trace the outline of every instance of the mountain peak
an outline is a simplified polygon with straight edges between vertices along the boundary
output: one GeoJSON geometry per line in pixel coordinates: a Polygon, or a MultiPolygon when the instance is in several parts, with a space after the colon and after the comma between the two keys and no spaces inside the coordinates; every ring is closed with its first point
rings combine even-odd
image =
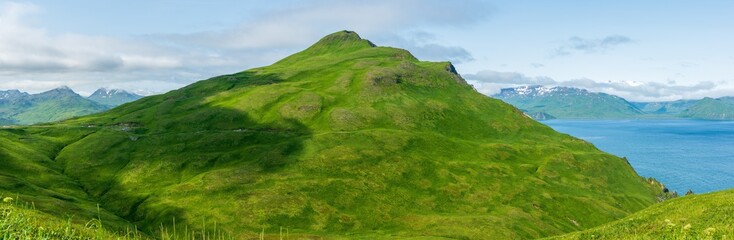
{"type": "Polygon", "coordinates": [[[91,95],[87,98],[98,103],[110,106],[117,106],[129,102],[142,98],[140,95],[134,94],[122,89],[106,88],[103,87],[98,89],[91,95]]]}
{"type": "Polygon", "coordinates": [[[60,97],[63,96],[77,96],[79,95],[67,86],[62,86],[47,91],[32,95],[35,98],[60,97]]]}
{"type": "Polygon", "coordinates": [[[114,94],[120,92],[126,92],[125,90],[117,89],[103,87],[98,89],[91,95],[109,95],[114,94]]]}
{"type": "Polygon", "coordinates": [[[363,49],[376,47],[377,46],[368,40],[362,39],[356,32],[344,30],[330,34],[322,38],[317,42],[302,52],[306,52],[310,55],[319,55],[329,53],[337,53],[350,52],[363,49]]]}
{"type": "Polygon", "coordinates": [[[418,61],[411,53],[406,50],[402,49],[386,47],[378,47],[370,41],[362,38],[354,31],[343,30],[325,36],[315,43],[306,49],[302,51],[282,59],[274,64],[287,67],[291,67],[298,62],[305,61],[314,62],[314,60],[326,56],[343,56],[359,52],[373,50],[371,53],[376,53],[383,56],[407,59],[414,61],[418,61]]]}
{"type": "Polygon", "coordinates": [[[4,91],[0,90],[0,100],[7,99],[13,99],[29,95],[28,93],[19,91],[20,90],[15,89],[13,90],[6,90],[4,91]]]}
{"type": "Polygon", "coordinates": [[[363,47],[375,47],[377,46],[368,40],[363,39],[354,31],[343,30],[343,31],[336,32],[328,35],[319,40],[317,43],[312,46],[353,46],[355,45],[363,47]]]}
{"type": "Polygon", "coordinates": [[[78,95],[77,93],[72,90],[72,89],[65,85],[40,93],[43,94],[52,94],[71,95],[78,95]]]}
{"type": "Polygon", "coordinates": [[[543,96],[551,94],[571,94],[586,95],[590,94],[587,90],[578,88],[570,87],[559,86],[553,87],[548,87],[540,85],[531,85],[527,86],[523,86],[511,88],[503,88],[500,93],[495,95],[499,97],[517,96],[524,97],[532,97],[543,96]]]}
{"type": "Polygon", "coordinates": [[[68,86],[64,85],[61,86],[54,89],[52,90],[57,90],[72,91],[68,86]]]}
{"type": "Polygon", "coordinates": [[[107,97],[115,95],[137,95],[122,89],[108,88],[103,87],[96,90],[90,97],[97,96],[107,97]]]}

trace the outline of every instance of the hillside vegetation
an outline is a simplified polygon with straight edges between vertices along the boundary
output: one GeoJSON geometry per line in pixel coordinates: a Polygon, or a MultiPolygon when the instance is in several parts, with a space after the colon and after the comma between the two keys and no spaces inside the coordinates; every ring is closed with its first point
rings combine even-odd
{"type": "Polygon", "coordinates": [[[127,229],[123,232],[115,232],[107,230],[102,227],[102,221],[99,219],[90,219],[85,222],[75,221],[72,216],[65,219],[46,213],[36,210],[26,205],[19,204],[17,199],[10,197],[4,197],[0,196],[1,201],[0,204],[0,239],[61,239],[65,240],[98,239],[125,239],[129,240],[146,239],[150,238],[132,228],[127,229]]]}
{"type": "Polygon", "coordinates": [[[698,195],[692,195],[663,202],[655,205],[617,221],[584,231],[560,236],[552,239],[729,239],[734,237],[734,203],[734,189],[720,192],[698,195]]]}
{"type": "Polygon", "coordinates": [[[638,176],[625,160],[602,152],[589,143],[552,130],[505,103],[480,94],[467,84],[448,62],[421,62],[405,50],[376,46],[352,32],[342,31],[325,37],[311,47],[269,66],[204,80],[166,94],[147,97],[106,112],[53,124],[0,129],[0,152],[12,168],[0,169],[0,194],[17,194],[34,202],[37,209],[59,216],[70,214],[88,219],[96,217],[96,203],[100,204],[103,222],[118,230],[132,224],[152,235],[175,222],[203,232],[221,231],[236,239],[278,236],[284,227],[292,237],[360,238],[431,237],[485,239],[504,239],[545,237],[594,227],[623,217],[655,203],[660,189],[638,176]]]}

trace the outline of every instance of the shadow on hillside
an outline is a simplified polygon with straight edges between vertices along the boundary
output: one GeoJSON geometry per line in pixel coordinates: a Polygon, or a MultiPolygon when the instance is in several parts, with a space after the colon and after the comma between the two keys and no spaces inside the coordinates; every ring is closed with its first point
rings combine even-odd
{"type": "Polygon", "coordinates": [[[68,157],[66,167],[87,166],[75,173],[91,196],[101,202],[104,208],[134,223],[147,233],[157,233],[162,225],[171,232],[174,218],[181,231],[185,224],[189,230],[211,226],[218,221],[232,221],[233,216],[214,216],[226,214],[217,210],[235,206],[237,201],[233,196],[247,195],[252,185],[257,184],[258,176],[275,173],[297,161],[303,149],[303,141],[309,139],[313,133],[308,127],[294,119],[279,119],[266,123],[255,121],[245,112],[209,105],[207,97],[236,88],[276,83],[280,80],[272,76],[255,75],[249,71],[199,82],[179,90],[140,102],[143,107],[130,104],[119,110],[128,114],[106,124],[112,128],[97,133],[84,143],[74,146],[79,150],[73,158],[68,157]],[[233,206],[220,206],[229,202],[233,206]]]}

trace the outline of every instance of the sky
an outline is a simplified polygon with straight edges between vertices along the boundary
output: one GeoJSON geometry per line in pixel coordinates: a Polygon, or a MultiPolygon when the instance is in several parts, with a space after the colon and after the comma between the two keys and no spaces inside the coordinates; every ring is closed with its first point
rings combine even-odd
{"type": "Polygon", "coordinates": [[[353,30],[378,45],[405,48],[421,60],[453,62],[460,74],[479,91],[490,96],[502,88],[527,85],[568,86],[613,94],[635,101],[661,101],[734,95],[734,1],[622,0],[617,1],[517,0],[480,1],[388,0],[364,1],[313,0],[260,2],[217,0],[133,0],[123,1],[101,0],[18,0],[10,1],[0,0],[0,90],[13,89],[35,93],[62,86],[70,87],[82,95],[88,95],[99,87],[119,88],[143,94],[156,94],[179,88],[199,80],[267,65],[307,47],[325,35],[342,30],[353,30]]]}

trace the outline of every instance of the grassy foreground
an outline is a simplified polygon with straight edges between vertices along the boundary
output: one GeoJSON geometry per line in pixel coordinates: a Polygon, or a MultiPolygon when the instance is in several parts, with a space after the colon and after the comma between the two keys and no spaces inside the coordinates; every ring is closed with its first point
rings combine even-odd
{"type": "Polygon", "coordinates": [[[13,197],[0,197],[3,200],[0,203],[0,239],[61,239],[66,240],[89,239],[126,239],[130,240],[145,239],[149,238],[134,229],[129,229],[125,232],[111,232],[104,228],[100,218],[92,219],[82,223],[70,216],[66,219],[64,219],[33,209],[33,205],[21,204],[13,197]]]}
{"type": "Polygon", "coordinates": [[[734,190],[697,195],[692,195],[674,199],[660,203],[617,221],[584,231],[564,235],[550,239],[730,239],[734,238],[734,190]]]}

